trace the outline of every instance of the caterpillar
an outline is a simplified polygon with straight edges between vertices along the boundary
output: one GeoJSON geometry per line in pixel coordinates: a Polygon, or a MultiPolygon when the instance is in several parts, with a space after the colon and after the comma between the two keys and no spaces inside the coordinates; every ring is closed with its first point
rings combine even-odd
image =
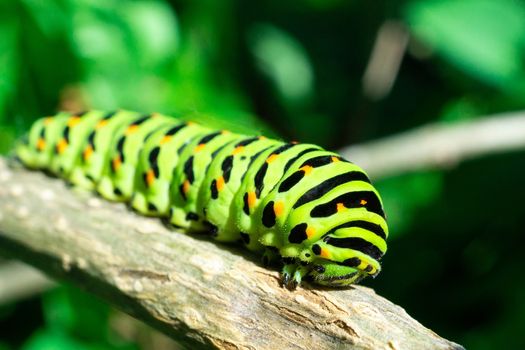
{"type": "Polygon", "coordinates": [[[262,253],[264,263],[282,262],[282,284],[292,290],[305,279],[327,286],[347,286],[367,276],[376,276],[381,268],[379,261],[386,251],[387,225],[380,196],[362,169],[338,155],[311,144],[279,141],[259,136],[246,136],[222,130],[213,130],[192,122],[187,122],[159,114],[144,115],[128,111],[111,112],[90,111],[74,114],[62,112],[36,121],[15,149],[15,155],[27,168],[43,170],[64,179],[76,186],[97,192],[106,199],[126,202],[139,213],[163,218],[171,224],[188,232],[206,233],[221,242],[242,242],[249,250],[262,253]]]}

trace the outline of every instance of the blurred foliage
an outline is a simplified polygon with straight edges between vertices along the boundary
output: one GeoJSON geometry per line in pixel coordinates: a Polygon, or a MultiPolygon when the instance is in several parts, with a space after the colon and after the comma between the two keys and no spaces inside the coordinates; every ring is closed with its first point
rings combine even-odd
{"type": "MultiPolygon", "coordinates": [[[[264,1],[206,0],[0,0],[0,152],[7,153],[35,118],[63,109],[76,111],[88,108],[157,111],[245,133],[257,133],[320,144],[331,149],[396,133],[431,122],[452,123],[494,113],[525,108],[525,2],[514,0],[420,0],[363,2],[335,0],[264,1]],[[366,95],[362,81],[379,29],[388,19],[403,22],[412,36],[390,94],[378,100],[366,95]]],[[[439,334],[475,349],[524,348],[525,281],[521,276],[525,263],[522,250],[524,221],[522,173],[524,151],[470,161],[450,170],[409,173],[376,181],[385,203],[392,231],[381,277],[365,282],[439,334]]],[[[0,307],[0,349],[103,349],[132,349],[137,346],[121,340],[108,327],[109,310],[105,305],[67,286],[37,299],[0,307]]]]}

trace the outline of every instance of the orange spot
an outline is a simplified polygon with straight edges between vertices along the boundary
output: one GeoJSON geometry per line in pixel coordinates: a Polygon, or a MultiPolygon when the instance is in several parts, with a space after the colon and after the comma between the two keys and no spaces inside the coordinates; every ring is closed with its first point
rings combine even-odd
{"type": "Polygon", "coordinates": [[[224,188],[225,184],[224,178],[221,175],[217,180],[216,182],[217,190],[220,191],[224,188]]]}
{"type": "Polygon", "coordinates": [[[172,139],[172,136],[168,135],[166,135],[160,140],[160,144],[164,144],[168,142],[172,139]]]}
{"type": "Polygon", "coordinates": [[[324,258],[329,259],[331,258],[331,255],[327,249],[321,248],[320,256],[324,258]]]}
{"type": "Polygon", "coordinates": [[[264,136],[259,136],[258,138],[259,140],[263,140],[268,139],[264,136]]]}
{"type": "Polygon", "coordinates": [[[185,195],[189,192],[191,184],[190,183],[188,180],[185,180],[183,184],[183,188],[182,189],[185,195]]]}
{"type": "Polygon", "coordinates": [[[343,203],[337,203],[337,212],[341,212],[342,211],[346,208],[343,203]]]}
{"type": "Polygon", "coordinates": [[[338,157],[334,156],[332,156],[331,159],[332,162],[339,162],[340,160],[338,157]]]}
{"type": "Polygon", "coordinates": [[[305,172],[305,176],[306,175],[310,174],[313,168],[312,166],[306,165],[302,167],[298,170],[301,170],[305,172]]]}
{"type": "Polygon", "coordinates": [[[158,118],[160,115],[160,113],[155,112],[151,114],[150,118],[158,118]]]}
{"type": "Polygon", "coordinates": [[[271,163],[279,156],[276,154],[272,154],[266,159],[266,163],[270,164],[271,163]]]}
{"type": "Polygon", "coordinates": [[[64,152],[68,145],[67,141],[63,138],[61,139],[60,139],[56,146],[56,149],[59,154],[62,154],[64,152]]]}
{"type": "Polygon", "coordinates": [[[81,119],[81,118],[77,116],[73,116],[68,119],[67,126],[72,127],[73,127],[79,123],[81,119]]]}
{"type": "Polygon", "coordinates": [[[367,201],[365,199],[361,199],[360,204],[361,205],[363,206],[367,204],[367,201]]]}
{"type": "Polygon", "coordinates": [[[117,155],[112,161],[113,170],[118,171],[121,165],[122,164],[120,155],[117,155]]]}
{"type": "Polygon", "coordinates": [[[128,126],[128,127],[125,132],[125,135],[129,135],[137,131],[139,127],[138,125],[132,125],[128,126]]]}
{"type": "Polygon", "coordinates": [[[151,187],[155,179],[155,177],[154,173],[152,169],[149,169],[146,174],[146,182],[148,187],[151,187]]]}
{"type": "Polygon", "coordinates": [[[95,129],[99,129],[107,125],[108,124],[108,120],[100,120],[95,127],[95,129]]]}
{"type": "Polygon", "coordinates": [[[295,144],[293,145],[300,143],[298,141],[294,140],[289,143],[293,144],[295,144]]]}
{"type": "Polygon", "coordinates": [[[44,120],[44,125],[48,125],[53,121],[53,117],[46,117],[44,120]]]}
{"type": "Polygon", "coordinates": [[[312,227],[307,227],[306,232],[307,236],[309,239],[312,238],[315,233],[315,229],[312,227]]]}
{"type": "Polygon", "coordinates": [[[250,209],[254,207],[257,199],[254,191],[250,191],[252,192],[248,192],[248,206],[250,209]]]}
{"type": "Polygon", "coordinates": [[[91,145],[89,145],[84,149],[83,154],[83,158],[84,160],[88,160],[91,156],[93,153],[93,149],[91,145]]]}
{"type": "Polygon", "coordinates": [[[221,133],[223,135],[232,133],[228,130],[222,130],[221,133]]]}
{"type": "Polygon", "coordinates": [[[42,138],[40,138],[37,140],[36,147],[38,151],[43,151],[45,149],[46,145],[46,143],[44,139],[42,138]]]}
{"type": "Polygon", "coordinates": [[[206,144],[200,144],[195,147],[195,152],[199,152],[204,149],[205,145],[206,144]]]}
{"type": "Polygon", "coordinates": [[[187,123],[186,121],[186,125],[191,126],[192,125],[196,125],[196,123],[192,121],[188,121],[187,123]]]}
{"type": "Polygon", "coordinates": [[[234,155],[238,154],[244,150],[244,146],[238,146],[232,151],[232,155],[234,155]]]}
{"type": "Polygon", "coordinates": [[[274,210],[276,217],[281,217],[284,211],[284,203],[281,201],[277,201],[274,205],[274,210]]]}

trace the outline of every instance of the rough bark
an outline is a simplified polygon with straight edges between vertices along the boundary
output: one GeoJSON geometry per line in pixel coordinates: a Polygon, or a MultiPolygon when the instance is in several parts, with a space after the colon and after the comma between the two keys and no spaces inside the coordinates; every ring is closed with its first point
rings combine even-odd
{"type": "Polygon", "coordinates": [[[53,277],[70,281],[108,301],[126,312],[166,333],[186,348],[263,349],[462,349],[459,345],[442,338],[413,319],[400,307],[377,295],[369,288],[356,286],[343,290],[332,290],[303,286],[292,292],[280,287],[278,272],[259,265],[259,259],[237,247],[218,244],[204,238],[186,235],[165,227],[160,220],[139,216],[122,204],[108,202],[91,194],[70,189],[62,180],[50,178],[41,173],[7,167],[6,162],[0,158],[0,253],[30,263],[53,277]]]}

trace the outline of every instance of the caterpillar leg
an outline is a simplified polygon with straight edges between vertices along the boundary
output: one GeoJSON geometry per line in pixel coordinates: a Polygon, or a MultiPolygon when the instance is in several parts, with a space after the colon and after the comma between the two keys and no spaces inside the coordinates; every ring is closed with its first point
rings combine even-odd
{"type": "Polygon", "coordinates": [[[291,264],[285,264],[282,270],[282,278],[281,282],[283,286],[290,290],[294,290],[301,282],[303,278],[309,273],[309,269],[307,267],[298,265],[295,263],[291,264]]]}

